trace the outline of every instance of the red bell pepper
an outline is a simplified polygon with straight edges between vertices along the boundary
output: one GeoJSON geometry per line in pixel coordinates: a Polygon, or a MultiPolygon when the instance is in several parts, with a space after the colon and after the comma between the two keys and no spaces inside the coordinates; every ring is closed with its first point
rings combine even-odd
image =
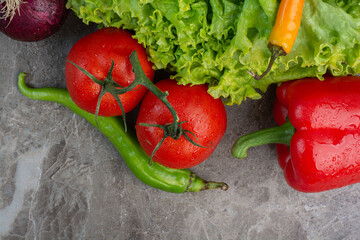
{"type": "Polygon", "coordinates": [[[274,120],[281,126],[263,130],[240,137],[234,145],[232,149],[233,156],[239,158],[247,157],[247,151],[249,147],[272,143],[276,143],[279,165],[284,171],[285,179],[290,186],[299,191],[306,192],[318,192],[338,188],[360,182],[360,77],[350,76],[346,77],[327,77],[323,82],[316,79],[304,79],[283,83],[276,90],[276,99],[274,105],[274,120]]]}

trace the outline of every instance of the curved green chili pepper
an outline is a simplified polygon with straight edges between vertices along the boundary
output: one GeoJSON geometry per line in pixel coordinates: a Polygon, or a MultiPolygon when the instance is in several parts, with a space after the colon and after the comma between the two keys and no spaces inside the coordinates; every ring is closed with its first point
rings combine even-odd
{"type": "Polygon", "coordinates": [[[197,192],[202,190],[219,188],[226,191],[228,187],[227,183],[206,181],[197,176],[188,169],[173,169],[165,167],[156,163],[148,164],[149,157],[142,149],[134,135],[125,132],[123,121],[117,117],[98,117],[95,121],[95,116],[79,108],[72,100],[66,89],[50,88],[41,88],[37,89],[28,87],[25,82],[26,73],[20,73],[18,77],[18,86],[22,94],[31,99],[55,102],[60,104],[68,108],[88,121],[95,127],[99,126],[99,129],[116,148],[130,169],[136,177],[149,186],[169,192],[179,193],[188,192],[197,192]]]}

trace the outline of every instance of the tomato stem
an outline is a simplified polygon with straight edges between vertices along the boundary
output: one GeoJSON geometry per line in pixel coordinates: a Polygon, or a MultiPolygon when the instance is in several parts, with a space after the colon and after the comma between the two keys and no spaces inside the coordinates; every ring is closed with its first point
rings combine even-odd
{"type": "MultiPolygon", "coordinates": [[[[101,87],[101,89],[96,107],[95,114],[95,119],[96,121],[99,114],[100,106],[102,97],[108,92],[114,97],[118,104],[121,109],[123,121],[125,129],[125,133],[127,131],[126,116],[125,111],[118,95],[126,92],[130,90],[120,93],[117,92],[118,88],[120,88],[124,89],[120,84],[116,83],[113,79],[112,74],[114,67],[114,62],[112,58],[111,61],[111,65],[106,78],[104,80],[100,80],[86,70],[69,60],[66,60],[75,66],[95,83],[99,84],[101,87]]],[[[130,83],[129,87],[133,85],[131,84],[130,83]]],[[[97,127],[99,128],[99,126],[97,123],[97,127]]],[[[133,89],[136,85],[132,87],[133,89]]]]}
{"type": "MultiPolygon", "coordinates": [[[[103,117],[99,116],[98,123],[101,127],[100,132],[114,145],[129,168],[137,178],[149,186],[169,192],[179,193],[190,192],[197,192],[208,189],[215,189],[228,190],[228,184],[221,182],[206,181],[187,169],[175,169],[166,167],[156,163],[150,165],[147,163],[148,157],[144,150],[141,147],[135,136],[131,133],[125,134],[123,123],[118,117],[103,117]]],[[[54,88],[50,87],[46,88],[31,88],[25,84],[25,80],[26,74],[21,72],[18,76],[18,88],[23,95],[31,99],[54,102],[58,103],[68,108],[78,115],[82,117],[96,127],[94,119],[94,115],[78,107],[71,98],[68,91],[65,89],[54,88]]]]}
{"type": "Polygon", "coordinates": [[[125,112],[122,104],[120,100],[119,95],[123,94],[130,91],[134,90],[136,86],[140,85],[145,87],[164,103],[169,110],[174,120],[173,122],[165,125],[140,123],[141,126],[154,127],[158,127],[164,130],[164,134],[162,138],[156,146],[153,151],[150,157],[149,162],[150,163],[157,150],[158,150],[163,142],[167,137],[171,137],[176,140],[180,138],[182,135],[190,142],[196,146],[205,148],[206,147],[210,147],[213,145],[207,146],[202,146],[198,144],[190,138],[189,133],[197,139],[195,134],[188,130],[183,130],[182,125],[185,121],[179,123],[179,118],[176,111],[167,99],[168,93],[167,91],[163,92],[147,77],[142,68],[139,59],[138,59],[136,51],[133,51],[130,56],[130,61],[132,65],[133,69],[132,69],[135,74],[135,78],[133,82],[128,86],[124,87],[117,83],[113,80],[112,73],[114,66],[114,62],[111,58],[111,66],[108,73],[106,78],[103,80],[98,79],[86,70],[82,68],[74,63],[68,60],[72,64],[76,67],[86,75],[93,81],[101,86],[101,90],[95,112],[95,119],[97,119],[99,112],[102,97],[108,92],[113,95],[122,110],[122,114],[125,130],[127,130],[125,112]]]}
{"type": "Polygon", "coordinates": [[[139,60],[135,51],[134,50],[130,56],[130,61],[133,67],[133,70],[136,76],[134,82],[137,81],[137,84],[139,84],[145,87],[164,103],[169,110],[174,120],[169,136],[171,136],[177,139],[179,138],[178,134],[179,118],[176,111],[175,110],[172,106],[167,99],[168,93],[167,91],[163,92],[153,83],[149,80],[143,71],[140,64],[139,60]]]}
{"type": "Polygon", "coordinates": [[[166,97],[169,95],[167,91],[163,92],[153,83],[149,80],[143,71],[136,53],[134,50],[130,56],[130,61],[133,67],[134,72],[136,77],[133,83],[139,84],[145,87],[164,103],[169,110],[174,120],[173,123],[164,125],[157,124],[153,124],[139,123],[140,126],[153,127],[157,127],[161,128],[164,132],[164,134],[162,138],[159,142],[155,147],[150,157],[149,162],[151,163],[153,157],[162,144],[164,140],[168,137],[178,140],[182,135],[191,143],[196,146],[204,148],[211,147],[213,144],[209,146],[203,146],[198,144],[190,138],[188,134],[190,134],[194,136],[197,141],[195,134],[188,130],[182,129],[182,124],[186,122],[186,121],[179,122],[179,118],[177,113],[166,97]]]}

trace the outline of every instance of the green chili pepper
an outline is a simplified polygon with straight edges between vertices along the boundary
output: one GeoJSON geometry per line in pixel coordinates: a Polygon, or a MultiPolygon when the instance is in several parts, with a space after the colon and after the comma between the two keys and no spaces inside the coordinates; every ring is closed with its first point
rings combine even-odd
{"type": "Polygon", "coordinates": [[[134,135],[125,131],[123,121],[118,117],[98,117],[95,121],[95,116],[79,108],[72,100],[66,89],[50,88],[31,88],[26,85],[25,80],[26,73],[20,73],[18,77],[18,86],[22,94],[31,99],[55,102],[60,104],[68,108],[88,121],[94,126],[98,128],[116,148],[124,160],[127,165],[136,177],[149,186],[169,192],[179,193],[188,192],[196,192],[208,189],[218,189],[227,190],[228,186],[226,183],[218,182],[206,181],[199,177],[188,169],[173,169],[165,167],[156,163],[148,164],[149,157],[142,149],[134,135]]]}

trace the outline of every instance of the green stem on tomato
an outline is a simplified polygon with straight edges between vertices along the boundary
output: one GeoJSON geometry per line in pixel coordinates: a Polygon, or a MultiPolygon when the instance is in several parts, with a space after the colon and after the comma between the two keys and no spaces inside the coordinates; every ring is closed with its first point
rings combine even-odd
{"type": "Polygon", "coordinates": [[[134,82],[137,80],[137,83],[145,87],[164,103],[169,110],[174,120],[172,124],[172,128],[168,134],[169,136],[175,138],[173,139],[177,139],[182,135],[180,135],[178,130],[179,124],[179,118],[177,113],[167,99],[168,93],[169,92],[163,92],[153,83],[149,80],[143,71],[140,64],[139,60],[137,56],[136,51],[135,51],[131,53],[130,57],[130,61],[133,67],[133,70],[136,76],[134,82]]]}
{"type": "Polygon", "coordinates": [[[147,155],[138,142],[135,136],[125,131],[123,121],[118,117],[99,117],[95,122],[95,116],[81,109],[74,103],[66,89],[50,88],[42,88],[38,89],[28,87],[25,82],[26,73],[20,73],[18,77],[18,87],[22,94],[30,99],[54,102],[58,103],[68,108],[91,123],[95,127],[99,125],[99,129],[115,147],[118,151],[129,168],[138,179],[150,186],[164,191],[177,193],[190,192],[196,192],[208,189],[218,189],[227,190],[228,184],[221,182],[208,182],[197,176],[188,169],[174,169],[168,168],[156,163],[149,165],[147,155]]]}
{"type": "Polygon", "coordinates": [[[181,127],[184,122],[179,122],[179,118],[176,111],[169,102],[167,98],[169,92],[163,92],[147,77],[142,68],[139,60],[137,56],[136,49],[130,54],[130,61],[132,65],[135,75],[135,79],[129,86],[125,87],[121,86],[113,80],[112,75],[114,64],[113,60],[109,71],[106,78],[103,80],[98,79],[86,70],[82,68],[74,63],[70,61],[69,62],[75,66],[92,80],[101,86],[101,90],[98,101],[95,113],[95,118],[96,120],[99,112],[99,110],[102,96],[107,92],[108,92],[114,96],[122,110],[123,121],[126,129],[125,113],[118,95],[134,90],[136,86],[140,85],[147,88],[151,92],[164,103],[169,110],[173,118],[173,122],[165,125],[140,123],[139,125],[143,126],[152,127],[157,127],[161,128],[164,132],[163,137],[155,147],[149,159],[149,163],[151,163],[153,157],[165,139],[165,138],[170,137],[176,140],[180,138],[182,135],[189,141],[196,146],[204,148],[210,147],[213,145],[207,146],[203,146],[198,144],[190,138],[189,134],[190,134],[196,137],[193,133],[188,130],[185,130],[181,127]]]}
{"type": "MultiPolygon", "coordinates": [[[[98,99],[95,111],[95,122],[99,114],[100,107],[101,101],[103,96],[108,92],[114,97],[122,111],[122,116],[125,128],[125,131],[127,131],[126,118],[126,116],[124,108],[122,104],[118,95],[127,92],[118,93],[117,89],[124,89],[121,85],[114,81],[112,77],[112,73],[114,66],[114,62],[111,58],[111,65],[108,73],[107,76],[104,80],[100,80],[98,79],[93,75],[85,69],[81,67],[73,62],[69,60],[67,60],[68,62],[72,64],[82,72],[88,77],[95,83],[101,86],[101,88],[98,99]]],[[[129,85],[129,87],[132,86],[133,89],[136,85],[129,85]]]]}

